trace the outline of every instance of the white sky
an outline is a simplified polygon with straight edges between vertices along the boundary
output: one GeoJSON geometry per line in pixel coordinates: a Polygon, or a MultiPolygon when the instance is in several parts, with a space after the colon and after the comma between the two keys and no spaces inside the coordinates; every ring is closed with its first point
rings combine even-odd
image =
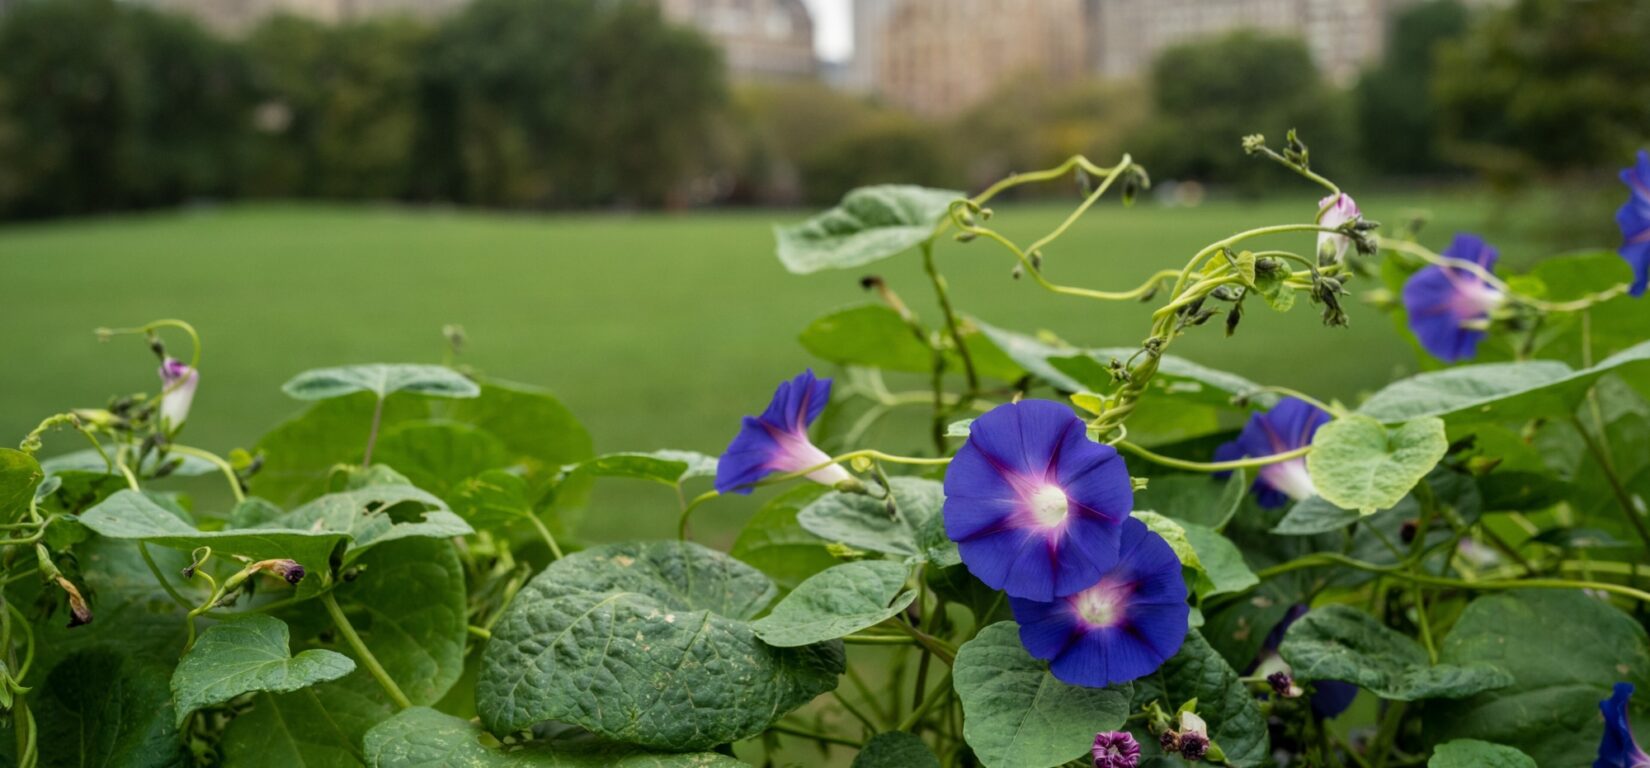
{"type": "Polygon", "coordinates": [[[817,54],[824,60],[835,62],[847,61],[852,55],[851,0],[803,0],[812,16],[815,27],[815,46],[817,54]]]}

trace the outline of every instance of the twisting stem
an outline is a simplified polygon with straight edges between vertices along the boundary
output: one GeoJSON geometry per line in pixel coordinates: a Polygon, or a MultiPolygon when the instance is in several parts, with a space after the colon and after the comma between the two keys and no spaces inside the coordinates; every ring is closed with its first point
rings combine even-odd
{"type": "Polygon", "coordinates": [[[1382,566],[1334,553],[1316,553],[1258,571],[1256,575],[1262,580],[1296,570],[1318,567],[1343,566],[1427,585],[1481,591],[1496,591],[1514,589],[1591,589],[1624,596],[1650,604],[1650,592],[1614,583],[1561,579],[1496,579],[1472,581],[1409,572],[1397,567],[1382,566]]]}
{"type": "Polygon", "coordinates": [[[564,556],[554,537],[545,524],[540,520],[536,514],[529,512],[526,516],[531,522],[547,545],[553,556],[556,560],[560,560],[564,556]]]}
{"type": "Polygon", "coordinates": [[[1115,446],[1154,463],[1185,470],[1201,472],[1222,472],[1264,466],[1290,460],[1304,456],[1312,450],[1310,445],[1273,455],[1218,462],[1200,462],[1188,461],[1160,455],[1127,441],[1118,441],[1115,446]]]}
{"type": "Polygon", "coordinates": [[[923,242],[922,249],[924,267],[934,287],[940,308],[944,316],[949,334],[956,347],[963,364],[968,390],[967,399],[972,399],[979,390],[979,381],[972,355],[962,336],[956,314],[950,299],[946,279],[938,272],[933,255],[933,241],[923,242]]]}
{"type": "Polygon", "coordinates": [[[322,603],[341,634],[363,664],[398,708],[405,709],[413,706],[410,701],[384,669],[353,628],[330,590],[321,596],[322,603]]]}

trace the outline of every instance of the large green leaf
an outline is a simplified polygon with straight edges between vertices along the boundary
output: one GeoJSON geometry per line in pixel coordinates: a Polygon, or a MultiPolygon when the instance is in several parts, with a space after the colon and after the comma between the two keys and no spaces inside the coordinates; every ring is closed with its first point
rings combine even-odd
{"type": "Polygon", "coordinates": [[[1519,750],[1511,747],[1472,739],[1461,739],[1439,745],[1427,763],[1427,768],[1538,768],[1534,760],[1519,750]]]}
{"type": "Polygon", "coordinates": [[[1545,414],[1570,412],[1598,376],[1619,369],[1641,370],[1650,359],[1650,340],[1617,353],[1590,368],[1574,371],[1561,362],[1540,360],[1526,362],[1471,365],[1424,373],[1393,383],[1371,396],[1358,411],[1389,424],[1426,416],[1436,416],[1452,422],[1524,420],[1545,414]]]}
{"type": "Polygon", "coordinates": [[[835,566],[807,579],[776,605],[770,614],[753,623],[752,628],[764,642],[777,647],[797,647],[839,638],[877,624],[903,611],[916,597],[915,590],[904,589],[908,568],[901,564],[889,561],[858,561],[835,566]]]}
{"type": "Polygon", "coordinates": [[[802,648],[773,648],[760,641],[748,622],[772,602],[777,591],[766,575],[728,556],[693,543],[670,541],[611,545],[569,555],[539,573],[517,595],[496,626],[485,651],[477,687],[477,708],[483,722],[494,733],[508,733],[546,719],[563,720],[616,740],[669,749],[700,749],[758,734],[785,714],[835,686],[844,664],[840,645],[834,643],[802,648]]]}
{"type": "MultiPolygon", "coordinates": [[[[119,474],[105,458],[106,454],[91,448],[54,456],[41,462],[40,466],[48,474],[58,474],[68,472],[83,472],[101,474],[119,474]]],[[[168,472],[169,476],[200,476],[220,472],[218,466],[207,460],[190,455],[174,454],[167,456],[163,462],[158,454],[150,453],[138,468],[139,475],[148,475],[163,466],[172,466],[168,472]]]]}
{"type": "Polygon", "coordinates": [[[393,468],[413,484],[452,503],[455,489],[467,479],[488,470],[506,467],[511,461],[510,453],[501,440],[485,430],[463,423],[420,420],[395,425],[383,431],[374,453],[374,461],[393,468]]]}
{"type": "MultiPolygon", "coordinates": [[[[262,469],[249,481],[253,493],[283,505],[295,505],[325,493],[329,487],[328,479],[333,469],[340,464],[359,465],[368,440],[376,399],[369,392],[315,402],[301,414],[283,423],[262,437],[255,448],[264,460],[262,469]]],[[[381,416],[381,429],[404,421],[428,417],[428,399],[402,393],[385,399],[381,416]]]]}
{"type": "Polygon", "coordinates": [[[102,536],[113,539],[138,541],[186,551],[209,545],[218,555],[241,555],[255,560],[292,559],[304,566],[306,575],[299,585],[301,594],[313,594],[322,587],[330,574],[333,555],[347,545],[351,532],[276,524],[266,528],[201,531],[156,503],[153,499],[138,491],[121,490],[80,516],[80,523],[102,536]]]}
{"type": "Polygon", "coordinates": [[[709,752],[683,754],[646,752],[635,747],[612,743],[569,740],[548,743],[536,741],[525,748],[504,749],[479,729],[463,719],[422,707],[416,707],[401,712],[374,727],[365,737],[366,763],[371,768],[720,768],[734,768],[745,765],[732,758],[709,752]]]}
{"type": "Polygon", "coordinates": [[[1513,675],[1512,685],[1459,702],[1429,704],[1425,713],[1423,736],[1432,744],[1468,737],[1516,747],[1544,768],[1583,768],[1590,766],[1603,732],[1597,704],[1608,697],[1615,682],[1632,682],[1642,690],[1650,684],[1650,643],[1643,628],[1633,619],[1606,602],[1577,591],[1528,590],[1479,597],[1469,604],[1440,647],[1441,662],[1453,664],[1489,663],[1513,675]]]}
{"type": "Polygon", "coordinates": [[[0,448],[0,521],[10,521],[27,508],[44,476],[43,468],[32,456],[11,448],[0,448]]]}
{"type": "Polygon", "coordinates": [[[891,478],[892,502],[862,493],[831,492],[798,512],[797,520],[803,528],[828,541],[839,542],[860,549],[902,556],[909,561],[927,560],[943,567],[961,562],[955,543],[945,536],[941,511],[944,501],[943,485],[936,481],[912,477],[891,478]]]}
{"type": "Polygon", "coordinates": [[[922,740],[914,734],[903,731],[893,731],[878,734],[868,741],[856,756],[851,768],[940,768],[939,760],[922,740]]]}
{"type": "Polygon", "coordinates": [[[1364,517],[1359,511],[1344,509],[1318,496],[1314,495],[1291,505],[1287,512],[1272,530],[1276,534],[1298,536],[1313,535],[1342,529],[1364,517]]]}
{"type": "MultiPolygon", "coordinates": [[[[435,704],[462,677],[467,627],[463,568],[451,543],[433,539],[406,539],[379,546],[360,559],[360,577],[337,587],[337,597],[348,619],[388,674],[414,704],[435,704]]],[[[307,687],[291,693],[257,696],[252,710],[234,719],[225,734],[223,749],[227,766],[279,764],[314,768],[354,767],[362,764],[361,742],[369,728],[393,714],[394,706],[365,669],[359,668],[343,679],[307,687]]],[[[301,618],[318,636],[309,640],[311,647],[328,647],[344,653],[324,611],[311,601],[301,618]]]]}
{"type": "Polygon", "coordinates": [[[175,724],[164,668],[138,661],[109,647],[72,653],[55,666],[31,695],[38,728],[41,762],[46,768],[182,768],[187,762],[175,724]]]}
{"type": "Polygon", "coordinates": [[[1127,684],[1101,689],[1068,685],[1052,677],[1045,662],[1030,657],[1020,642],[1018,624],[1003,621],[986,627],[959,649],[952,679],[964,712],[964,737],[984,767],[1047,768],[1071,761],[1091,748],[1095,733],[1120,728],[1130,710],[1131,689],[1127,684]]]}
{"type": "Polygon", "coordinates": [[[1219,533],[1205,526],[1188,522],[1181,522],[1186,538],[1196,554],[1204,577],[1194,587],[1199,601],[1215,595],[1242,592],[1259,583],[1259,579],[1246,564],[1242,554],[1234,544],[1219,533]]]}
{"type": "Polygon", "coordinates": [[[626,452],[605,454],[570,467],[574,471],[587,473],[596,477],[618,477],[651,481],[672,486],[691,478],[715,476],[718,459],[698,452],[673,450],[660,450],[651,452],[626,452]]]}
{"type": "Polygon", "coordinates": [[[291,397],[302,400],[323,400],[368,391],[380,399],[396,392],[406,392],[429,396],[457,398],[473,398],[480,394],[480,387],[454,370],[442,366],[407,364],[368,364],[309,370],[299,374],[284,384],[281,390],[291,397]]]}
{"type": "Polygon", "coordinates": [[[228,702],[239,695],[257,691],[284,693],[345,676],[355,669],[354,661],[345,656],[325,649],[311,649],[292,656],[289,647],[289,630],[285,623],[276,618],[254,614],[210,626],[178,663],[171,680],[174,706],[179,727],[193,710],[228,702]]]}
{"type": "MultiPolygon", "coordinates": [[[[449,510],[442,500],[416,487],[405,485],[374,485],[322,496],[270,522],[272,528],[341,533],[350,537],[351,544],[345,555],[346,565],[374,545],[393,540],[414,537],[446,538],[471,534],[474,529],[449,510]]],[[[247,529],[260,532],[263,528],[247,529]]]]}
{"type": "Polygon", "coordinates": [[[782,588],[793,589],[807,578],[837,563],[821,539],[806,530],[798,523],[797,516],[800,510],[830,491],[827,487],[815,484],[802,484],[773,498],[759,508],[741,531],[730,552],[733,557],[758,569],[771,578],[782,588]]]}
{"type": "MultiPolygon", "coordinates": [[[[1192,630],[1178,653],[1163,664],[1158,670],[1135,681],[1134,709],[1155,701],[1165,710],[1171,712],[1192,699],[1197,699],[1197,713],[1208,723],[1210,737],[1221,748],[1230,764],[1242,768],[1264,764],[1271,756],[1266,722],[1255,697],[1241,681],[1239,676],[1196,630],[1192,630]]],[[[1155,740],[1141,732],[1143,750],[1149,752],[1157,749],[1155,740]]]]}
{"type": "Polygon", "coordinates": [[[1329,605],[1312,610],[1289,628],[1279,652],[1303,680],[1336,680],[1354,683],[1385,699],[1408,701],[1432,698],[1458,699],[1507,686],[1514,682],[1508,673],[1486,662],[1432,665],[1425,650],[1414,640],[1381,624],[1367,613],[1345,605],[1329,605]]]}
{"type": "Polygon", "coordinates": [[[1354,414],[1336,419],[1320,427],[1314,436],[1306,464],[1319,496],[1335,505],[1370,515],[1380,509],[1394,507],[1442,459],[1448,448],[1444,422],[1436,417],[1419,417],[1390,430],[1376,418],[1354,414]]]}
{"type": "Polygon", "coordinates": [[[952,202],[967,197],[963,192],[904,185],[880,185],[859,188],[849,192],[839,205],[800,224],[775,228],[778,257],[790,272],[804,274],[821,270],[857,267],[898,254],[931,238],[945,217],[952,202]]]}

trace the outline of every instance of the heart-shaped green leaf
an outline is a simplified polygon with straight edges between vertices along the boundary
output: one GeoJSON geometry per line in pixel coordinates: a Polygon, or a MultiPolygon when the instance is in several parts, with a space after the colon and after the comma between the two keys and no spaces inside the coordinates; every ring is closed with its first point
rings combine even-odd
{"type": "Polygon", "coordinates": [[[177,720],[180,727],[189,714],[197,709],[227,702],[245,693],[260,691],[279,693],[294,691],[317,683],[341,678],[356,669],[354,662],[341,654],[323,649],[311,649],[292,656],[289,647],[289,629],[283,621],[267,616],[254,614],[210,626],[181,659],[173,673],[171,687],[177,720]]]}
{"type": "Polygon", "coordinates": [[[317,400],[328,399],[365,391],[372,393],[381,399],[394,392],[407,392],[429,396],[455,398],[474,398],[481,394],[480,386],[453,370],[442,366],[407,364],[368,364],[310,370],[299,374],[284,384],[282,389],[288,396],[301,400],[317,400]]]}
{"type": "Polygon", "coordinates": [[[839,269],[856,267],[896,255],[932,238],[938,226],[946,218],[951,202],[968,197],[963,192],[907,185],[881,185],[854,189],[845,196],[839,205],[796,225],[775,228],[778,257],[788,270],[799,275],[827,269],[839,269]]]}
{"type": "Polygon", "coordinates": [[[964,710],[964,737],[984,767],[993,768],[1049,768],[1075,759],[1091,748],[1095,733],[1120,728],[1129,712],[1131,689],[1127,684],[1100,689],[1068,685],[1052,677],[1045,662],[1030,657],[1020,642],[1018,624],[1003,621],[986,627],[959,649],[952,680],[964,710]]]}
{"type": "Polygon", "coordinates": [[[693,543],[669,541],[612,545],[575,553],[551,564],[518,593],[498,623],[484,653],[477,688],[477,708],[483,722],[494,733],[508,733],[550,718],[579,725],[607,738],[666,749],[701,749],[755,735],[790,711],[836,686],[844,661],[839,643],[776,649],[759,640],[749,622],[772,602],[778,591],[765,575],[725,555],[693,543]]]}
{"type": "Polygon", "coordinates": [[[1331,605],[1315,609],[1290,626],[1279,652],[1302,680],[1336,680],[1354,683],[1385,699],[1408,701],[1432,698],[1458,699],[1511,685],[1512,677],[1498,667],[1485,663],[1431,665],[1425,650],[1414,640],[1387,627],[1363,611],[1342,605],[1331,605]]]}
{"type": "Polygon", "coordinates": [[[904,589],[908,567],[891,561],[858,561],[835,566],[807,579],[776,605],[770,614],[751,624],[757,635],[770,646],[797,647],[839,638],[877,624],[905,609],[917,597],[914,590],[904,589]]]}
{"type": "Polygon", "coordinates": [[[1442,459],[1448,448],[1444,422],[1436,417],[1425,417],[1409,421],[1391,430],[1375,418],[1354,414],[1336,419],[1320,427],[1314,436],[1307,462],[1309,473],[1319,495],[1335,505],[1369,515],[1380,509],[1394,507],[1442,459]]]}
{"type": "Polygon", "coordinates": [[[363,741],[368,768],[738,768],[746,764],[716,753],[651,753],[632,746],[586,740],[536,741],[524,748],[516,747],[506,750],[468,721],[421,706],[405,710],[371,728],[363,741]]]}

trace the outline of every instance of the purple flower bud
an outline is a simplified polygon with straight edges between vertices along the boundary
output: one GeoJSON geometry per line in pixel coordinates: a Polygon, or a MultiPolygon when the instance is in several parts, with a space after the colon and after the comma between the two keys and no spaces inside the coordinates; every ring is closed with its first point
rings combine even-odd
{"type": "Polygon", "coordinates": [[[1190,761],[1202,760],[1207,754],[1210,742],[1205,735],[1194,733],[1182,733],[1180,739],[1180,755],[1190,761]]]}
{"type": "MultiPolygon", "coordinates": [[[[1344,194],[1325,197],[1319,203],[1320,210],[1329,207],[1319,222],[1321,226],[1335,228],[1361,217],[1361,211],[1351,196],[1344,194]]],[[[1320,264],[1326,265],[1344,262],[1345,258],[1355,246],[1350,236],[1326,232],[1318,232],[1318,251],[1320,264]]]]}
{"type": "Polygon", "coordinates": [[[198,371],[175,358],[167,357],[163,361],[158,372],[163,384],[160,409],[161,428],[168,433],[176,431],[187,419],[198,382],[198,371]]]}
{"type": "Polygon", "coordinates": [[[1139,762],[1140,747],[1132,735],[1122,731],[1096,733],[1092,749],[1094,768],[1136,768],[1139,762]]]}
{"type": "Polygon", "coordinates": [[[291,584],[295,585],[303,579],[306,573],[305,567],[293,560],[287,559],[272,559],[257,562],[247,568],[246,572],[255,572],[261,570],[266,570],[291,584]]]}

